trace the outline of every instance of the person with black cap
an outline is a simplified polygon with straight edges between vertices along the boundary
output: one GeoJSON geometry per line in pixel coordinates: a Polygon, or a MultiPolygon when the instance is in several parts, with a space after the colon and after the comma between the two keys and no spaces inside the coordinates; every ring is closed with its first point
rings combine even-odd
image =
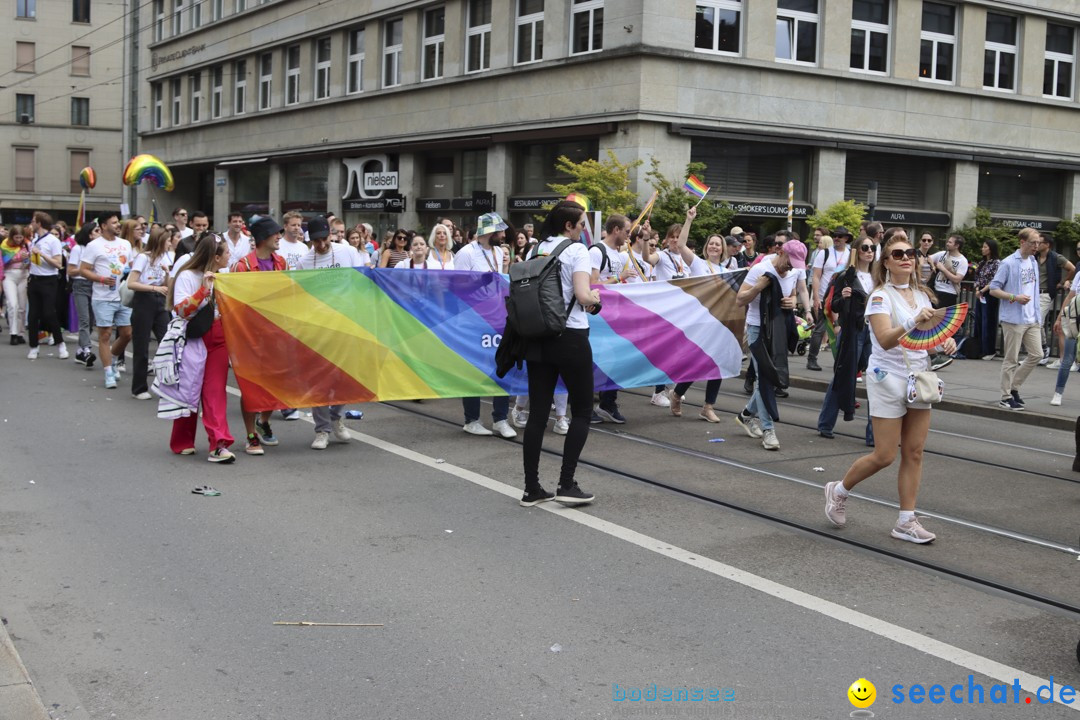
{"type": "MultiPolygon", "coordinates": [[[[312,249],[299,261],[299,269],[304,270],[350,267],[352,255],[347,249],[331,241],[330,223],[323,217],[317,216],[308,220],[308,234],[312,242],[312,249]]],[[[336,441],[348,443],[352,438],[349,430],[344,426],[343,415],[344,405],[339,404],[311,408],[315,426],[315,437],[311,445],[311,449],[322,450],[327,449],[331,433],[336,441]]]]}
{"type": "MultiPolygon", "coordinates": [[[[270,217],[260,217],[249,224],[256,249],[233,265],[230,272],[285,271],[287,262],[277,252],[283,228],[270,217]]],[[[245,454],[254,455],[264,455],[263,446],[275,446],[279,443],[272,431],[269,421],[271,412],[258,413],[245,409],[242,395],[241,400],[242,414],[246,432],[245,454]]]]}
{"type": "Polygon", "coordinates": [[[824,299],[832,278],[838,271],[842,271],[848,266],[850,259],[850,249],[846,246],[854,237],[846,227],[839,226],[832,232],[833,244],[831,250],[820,252],[815,257],[812,269],[812,287],[814,292],[813,309],[815,323],[808,352],[807,369],[814,371],[822,371],[817,359],[826,327],[823,306],[824,299]]]}

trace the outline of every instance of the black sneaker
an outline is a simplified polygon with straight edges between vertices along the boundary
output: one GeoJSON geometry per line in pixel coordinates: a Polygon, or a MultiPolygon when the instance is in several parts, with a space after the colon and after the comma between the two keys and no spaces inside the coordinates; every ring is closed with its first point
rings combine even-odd
{"type": "Polygon", "coordinates": [[[268,446],[277,446],[279,443],[278,439],[274,436],[269,422],[261,422],[256,419],[255,424],[256,431],[262,444],[268,446]]]}
{"type": "Polygon", "coordinates": [[[789,398],[790,396],[786,389],[779,388],[774,388],[774,396],[777,398],[789,398]]]}
{"type": "Polygon", "coordinates": [[[953,358],[948,356],[940,355],[941,356],[936,356],[931,360],[930,370],[935,372],[953,363],[953,358]]]}
{"type": "Polygon", "coordinates": [[[1025,407],[1025,403],[1023,399],[1019,395],[1017,390],[1011,390],[1011,398],[1018,404],[1022,407],[1025,407]]]}
{"type": "Polygon", "coordinates": [[[116,359],[115,363],[115,367],[117,372],[126,373],[127,370],[126,365],[126,359],[121,356],[116,359]]]}
{"type": "Polygon", "coordinates": [[[590,424],[600,424],[604,422],[603,418],[597,414],[596,410],[594,410],[590,418],[590,424]]]}
{"type": "Polygon", "coordinates": [[[618,424],[623,424],[627,421],[616,406],[610,409],[599,407],[596,410],[594,414],[598,415],[602,421],[618,424]]]}
{"type": "Polygon", "coordinates": [[[82,350],[78,350],[74,356],[74,362],[80,364],[85,364],[86,356],[82,350]]]}
{"type": "Polygon", "coordinates": [[[811,357],[812,358],[808,358],[806,366],[808,370],[815,371],[822,371],[822,369],[815,358],[811,357]]]}
{"type": "Polygon", "coordinates": [[[533,490],[526,490],[518,504],[524,507],[531,507],[541,503],[553,500],[556,494],[546,491],[543,487],[539,486],[533,490]]]}
{"type": "Polygon", "coordinates": [[[749,395],[753,395],[755,386],[754,380],[749,378],[744,379],[743,389],[745,394],[749,396],[749,395]]]}
{"type": "Polygon", "coordinates": [[[87,352],[85,355],[84,364],[87,369],[91,369],[93,366],[96,359],[96,355],[92,352],[87,352]]]}
{"type": "Polygon", "coordinates": [[[1016,400],[1012,397],[1011,397],[1001,399],[998,406],[1003,409],[1018,411],[1024,410],[1024,406],[1016,402],[1016,400]]]}
{"type": "Polygon", "coordinates": [[[582,490],[576,482],[568,486],[560,486],[554,496],[554,500],[562,504],[571,506],[591,503],[594,499],[593,495],[582,490]]]}

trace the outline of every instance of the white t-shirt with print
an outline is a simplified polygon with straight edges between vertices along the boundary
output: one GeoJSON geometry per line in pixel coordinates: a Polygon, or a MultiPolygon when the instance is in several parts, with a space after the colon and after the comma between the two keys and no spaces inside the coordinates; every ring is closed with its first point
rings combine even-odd
{"type": "Polygon", "coordinates": [[[164,253],[151,263],[149,253],[140,253],[133,262],[131,272],[139,272],[139,283],[154,286],[164,286],[169,275],[169,261],[168,254],[164,253]]]}
{"type": "Polygon", "coordinates": [[[631,265],[631,269],[626,279],[626,283],[648,282],[656,279],[656,271],[655,267],[645,262],[641,254],[631,250],[632,256],[628,253],[626,258],[631,265]],[[644,278],[641,277],[638,268],[644,272],[644,278]]]}
{"type": "MultiPolygon", "coordinates": [[[[310,248],[302,242],[294,242],[290,241],[283,236],[279,243],[279,247],[277,254],[283,257],[286,263],[286,270],[293,270],[300,269],[300,261],[309,253],[310,248]]],[[[242,258],[234,258],[234,261],[238,261],[242,258]]]]}
{"type": "Polygon", "coordinates": [[[841,253],[834,247],[829,249],[827,259],[824,251],[817,252],[813,262],[812,269],[822,269],[820,282],[815,285],[814,290],[817,299],[823,299],[833,276],[839,271],[847,267],[850,257],[851,248],[846,246],[841,253]]]}
{"type": "Polygon", "coordinates": [[[656,267],[656,276],[657,280],[664,281],[689,276],[689,270],[688,265],[678,251],[662,250],[659,253],[659,261],[656,267]]]}
{"type": "MultiPolygon", "coordinates": [[[[941,251],[931,256],[933,265],[940,262],[950,269],[954,274],[958,274],[962,277],[966,276],[969,265],[967,258],[961,254],[954,256],[949,256],[946,251],[941,251]]],[[[942,273],[939,272],[935,280],[934,289],[935,293],[958,294],[957,286],[942,273]]]]}
{"type": "Polygon", "coordinates": [[[59,239],[49,232],[32,240],[30,244],[30,276],[57,276],[60,270],[49,263],[43,257],[63,256],[63,249],[59,239]]]}
{"type": "Polygon", "coordinates": [[[325,254],[318,254],[313,247],[300,259],[297,269],[323,269],[347,267],[351,267],[354,258],[351,246],[342,246],[331,243],[330,248],[325,254]]]}
{"type": "MultiPolygon", "coordinates": [[[[573,273],[582,271],[591,277],[591,265],[590,254],[586,246],[579,242],[573,242],[559,255],[557,260],[560,264],[560,278],[563,294],[563,300],[565,305],[569,306],[574,295],[573,282],[573,273]]],[[[589,327],[588,315],[577,301],[575,302],[568,317],[566,327],[574,329],[585,329],[589,327]]],[[[558,237],[551,237],[536,246],[535,255],[545,255],[556,249],[566,238],[558,237]]]]}
{"type": "Polygon", "coordinates": [[[629,258],[626,253],[611,248],[604,243],[598,243],[589,248],[589,255],[592,270],[599,270],[599,282],[605,282],[613,278],[619,279],[629,258]],[[603,261],[606,255],[607,261],[603,261]]]}
{"type": "MultiPolygon", "coordinates": [[[[870,334],[872,349],[868,367],[872,370],[876,368],[886,372],[907,376],[909,371],[904,359],[905,353],[912,370],[916,372],[926,370],[928,363],[928,353],[924,350],[905,350],[898,345],[890,350],[883,350],[872,328],[870,334]]],[[[868,324],[871,316],[881,314],[890,316],[890,326],[897,327],[912,318],[923,308],[932,307],[929,298],[923,293],[917,290],[914,294],[917,308],[913,309],[901,298],[895,306],[895,316],[893,316],[894,305],[893,298],[899,295],[899,291],[889,291],[884,288],[880,288],[869,296],[865,313],[868,324]]]]}
{"type": "MultiPolygon", "coordinates": [[[[403,260],[394,265],[394,269],[439,270],[443,269],[438,260],[435,260],[429,255],[423,263],[413,266],[411,258],[403,260]]],[[[449,267],[445,269],[453,269],[449,267]]]]}
{"type": "MultiPolygon", "coordinates": [[[[772,255],[767,257],[749,269],[743,283],[752,285],[756,284],[764,274],[768,273],[774,278],[774,282],[779,281],[781,290],[781,297],[787,297],[792,293],[796,285],[798,276],[794,270],[790,268],[784,277],[780,277],[775,268],[773,262],[776,256],[772,255]]],[[[761,292],[750,303],[747,308],[746,325],[751,326],[761,326],[760,304],[761,292]]]]}
{"type": "Polygon", "coordinates": [[[81,262],[90,265],[94,273],[101,276],[111,277],[116,281],[112,287],[95,282],[92,291],[92,301],[120,301],[119,284],[125,272],[129,267],[132,252],[130,242],[117,237],[112,240],[107,240],[103,237],[99,237],[88,244],[84,249],[81,262]]]}
{"type": "Polygon", "coordinates": [[[498,246],[486,249],[479,245],[478,241],[473,241],[461,248],[454,258],[455,269],[482,272],[501,272],[504,254],[502,247],[498,246]]]}

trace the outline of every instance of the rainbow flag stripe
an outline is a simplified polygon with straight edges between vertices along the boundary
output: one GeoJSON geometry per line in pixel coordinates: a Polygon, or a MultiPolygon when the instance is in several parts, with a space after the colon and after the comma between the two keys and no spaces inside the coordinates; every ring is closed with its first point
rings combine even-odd
{"type": "Polygon", "coordinates": [[[695,197],[702,198],[709,192],[710,187],[706,185],[694,175],[690,175],[684,184],[683,189],[695,197]]]}
{"type": "Polygon", "coordinates": [[[571,192],[565,199],[568,201],[576,203],[582,207],[583,207],[586,213],[591,213],[592,211],[591,204],[588,198],[583,194],[576,192],[571,192]]]}
{"type": "MultiPolygon", "coordinates": [[[[250,411],[377,401],[527,394],[527,373],[516,368],[501,379],[495,374],[495,353],[505,326],[504,300],[509,286],[505,275],[459,271],[408,271],[362,268],[286,272],[232,273],[217,276],[216,292],[233,370],[250,411]]],[[[603,313],[590,318],[596,389],[612,389],[731,377],[739,374],[744,314],[734,303],[744,272],[664,282],[600,286],[603,313]]]]}

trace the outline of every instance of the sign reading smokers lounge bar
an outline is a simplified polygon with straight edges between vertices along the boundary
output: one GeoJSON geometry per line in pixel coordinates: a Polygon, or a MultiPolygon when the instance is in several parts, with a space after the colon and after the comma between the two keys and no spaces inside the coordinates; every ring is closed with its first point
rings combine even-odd
{"type": "Polygon", "coordinates": [[[1013,216],[992,216],[991,220],[1006,227],[1017,229],[1025,228],[1029,227],[1041,231],[1054,232],[1058,227],[1060,221],[1058,219],[1021,217],[1013,216]]]}
{"type": "MultiPolygon", "coordinates": [[[[787,217],[788,208],[786,204],[778,203],[723,200],[717,200],[713,202],[718,206],[727,202],[738,216],[787,217]]],[[[805,203],[796,203],[793,207],[793,218],[806,218],[813,214],[815,206],[805,203]]]]}
{"type": "Polygon", "coordinates": [[[884,224],[900,224],[916,226],[939,226],[948,227],[951,223],[951,214],[942,212],[929,212],[887,209],[883,208],[876,208],[873,219],[884,224]]]}

